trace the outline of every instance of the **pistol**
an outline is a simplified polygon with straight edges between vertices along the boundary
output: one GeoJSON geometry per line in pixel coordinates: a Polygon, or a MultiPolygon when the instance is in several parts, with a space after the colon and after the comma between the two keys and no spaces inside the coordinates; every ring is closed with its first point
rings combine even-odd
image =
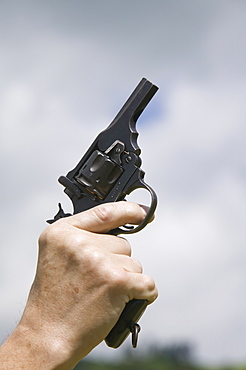
{"type": "MultiPolygon", "coordinates": [[[[151,199],[149,209],[144,220],[138,226],[127,225],[110,231],[110,234],[130,234],[138,232],[145,227],[153,215],[157,204],[157,197],[153,189],[145,183],[144,178],[145,173],[141,168],[141,160],[140,155],[141,151],[137,143],[138,133],[136,129],[136,121],[159,88],[144,78],[143,78],[108,127],[100,133],[79,162],[74,169],[68,172],[66,176],[60,176],[58,180],[65,188],[65,192],[71,200],[73,205],[73,215],[103,203],[125,200],[125,197],[138,188],[142,188],[148,191],[151,199]]],[[[137,345],[138,335],[140,328],[138,321],[147,307],[147,301],[143,300],[133,299],[127,303],[117,322],[105,339],[106,344],[110,347],[118,348],[131,332],[132,334],[132,345],[134,349],[137,345]]],[[[65,213],[60,203],[58,204],[59,210],[52,220],[47,220],[48,223],[52,223],[61,218],[72,215],[69,213],[65,213]]]]}

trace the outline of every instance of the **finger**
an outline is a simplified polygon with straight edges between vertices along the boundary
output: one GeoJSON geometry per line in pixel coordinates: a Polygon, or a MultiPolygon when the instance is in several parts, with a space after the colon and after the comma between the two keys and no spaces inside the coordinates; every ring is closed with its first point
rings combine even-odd
{"type": "Polygon", "coordinates": [[[146,212],[142,207],[135,203],[120,201],[122,202],[114,202],[110,203],[102,204],[93,208],[70,217],[67,220],[74,226],[91,232],[95,232],[106,233],[113,229],[124,225],[128,223],[133,224],[138,224],[142,222],[146,216],[146,212]]]}
{"type": "MultiPolygon", "coordinates": [[[[149,210],[149,206],[144,205],[140,204],[138,205],[143,208],[143,209],[146,213],[147,214],[149,210]]],[[[152,217],[148,220],[148,223],[150,223],[155,219],[155,215],[153,213],[152,217]]]]}
{"type": "Polygon", "coordinates": [[[136,274],[142,274],[143,270],[141,263],[136,259],[128,256],[122,255],[111,255],[110,258],[110,263],[115,267],[123,268],[125,271],[136,274]]]}
{"type": "Polygon", "coordinates": [[[128,292],[129,300],[136,299],[146,299],[148,302],[150,304],[154,302],[158,296],[158,291],[154,281],[151,277],[145,274],[134,273],[130,273],[132,274],[129,274],[129,288],[128,292]]]}
{"type": "Polygon", "coordinates": [[[90,234],[89,235],[88,242],[91,242],[91,239],[92,235],[94,235],[94,239],[95,237],[97,245],[99,245],[105,250],[111,253],[116,254],[131,256],[132,251],[130,243],[124,238],[123,237],[106,234],[100,234],[94,233],[94,234],[90,234]]]}

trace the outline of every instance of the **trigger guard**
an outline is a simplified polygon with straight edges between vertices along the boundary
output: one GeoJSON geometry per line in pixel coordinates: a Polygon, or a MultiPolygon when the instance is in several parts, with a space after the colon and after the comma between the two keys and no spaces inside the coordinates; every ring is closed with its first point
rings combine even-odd
{"type": "Polygon", "coordinates": [[[128,194],[132,193],[135,189],[139,188],[143,188],[147,190],[150,193],[151,197],[151,204],[145,218],[140,224],[135,227],[131,225],[130,226],[126,225],[124,229],[120,227],[112,230],[111,229],[110,234],[118,235],[119,234],[131,234],[139,232],[141,230],[147,225],[154,213],[157,205],[157,196],[153,189],[141,179],[142,180],[138,179],[139,184],[140,185],[132,189],[128,194]]]}

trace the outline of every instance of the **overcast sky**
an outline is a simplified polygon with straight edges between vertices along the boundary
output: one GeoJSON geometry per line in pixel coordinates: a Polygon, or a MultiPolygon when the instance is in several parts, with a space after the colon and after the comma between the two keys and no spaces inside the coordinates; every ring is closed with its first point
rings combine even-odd
{"type": "MultiPolygon", "coordinates": [[[[159,200],[155,221],[139,234],[129,237],[136,258],[141,261],[146,272],[156,279],[160,295],[141,320],[142,329],[138,351],[153,343],[163,344],[188,342],[194,345],[196,356],[201,361],[214,363],[246,361],[246,250],[245,246],[246,196],[245,156],[246,112],[246,2],[242,0],[207,0],[201,1],[183,0],[91,0],[15,1],[9,0],[0,2],[0,115],[1,213],[0,286],[1,296],[0,319],[0,341],[6,337],[20,318],[35,271],[38,236],[45,227],[45,220],[53,217],[57,210],[57,203],[61,200],[67,212],[71,210],[70,202],[63,193],[63,188],[57,182],[57,178],[71,170],[82,156],[97,134],[109,124],[142,77],[146,77],[161,88],[138,121],[139,143],[142,150],[143,169],[146,173],[145,180],[156,190],[159,200]]],[[[101,344],[91,355],[112,357],[123,353],[131,345],[128,340],[117,352],[101,344]]]]}

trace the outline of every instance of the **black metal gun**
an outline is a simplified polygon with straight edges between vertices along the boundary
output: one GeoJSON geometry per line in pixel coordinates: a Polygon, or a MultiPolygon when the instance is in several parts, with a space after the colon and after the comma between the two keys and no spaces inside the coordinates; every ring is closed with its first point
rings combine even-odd
{"type": "MultiPolygon", "coordinates": [[[[144,78],[143,78],[133,92],[112,122],[105,130],[100,133],[74,169],[69,172],[66,176],[61,176],[58,180],[65,188],[65,192],[72,201],[74,210],[73,214],[89,209],[102,203],[112,202],[124,200],[126,196],[138,188],[144,188],[151,194],[151,203],[145,219],[137,226],[126,225],[122,227],[110,231],[110,233],[115,235],[136,233],[145,227],[153,215],[157,204],[157,198],[155,192],[144,181],[144,171],[140,168],[141,164],[140,155],[141,151],[137,144],[136,121],[159,88],[144,78]]],[[[135,349],[137,343],[138,333],[141,327],[136,323],[142,315],[147,306],[147,301],[134,299],[127,303],[119,319],[116,324],[105,339],[108,346],[115,348],[119,347],[129,334],[132,332],[132,344],[135,349]]],[[[68,213],[65,214],[59,202],[59,210],[52,220],[46,222],[51,223],[63,217],[72,216],[68,213]]]]}

